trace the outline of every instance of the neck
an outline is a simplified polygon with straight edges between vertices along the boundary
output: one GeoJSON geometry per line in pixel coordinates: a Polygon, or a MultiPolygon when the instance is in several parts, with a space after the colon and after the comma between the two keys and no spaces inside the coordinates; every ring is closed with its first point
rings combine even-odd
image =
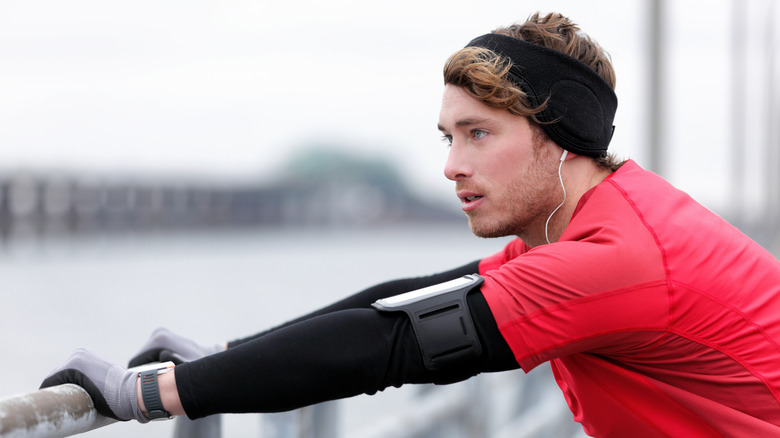
{"type": "Polygon", "coordinates": [[[566,200],[548,221],[546,216],[532,236],[520,236],[525,243],[531,247],[546,244],[548,239],[550,243],[557,242],[569,224],[574,211],[582,196],[605,179],[612,172],[599,166],[591,158],[584,156],[575,156],[565,161],[561,169],[561,175],[566,192],[566,200]]]}

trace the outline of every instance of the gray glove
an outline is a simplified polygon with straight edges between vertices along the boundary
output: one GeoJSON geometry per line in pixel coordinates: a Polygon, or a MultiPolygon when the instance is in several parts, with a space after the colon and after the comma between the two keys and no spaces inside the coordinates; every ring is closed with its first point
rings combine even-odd
{"type": "Polygon", "coordinates": [[[63,365],[52,371],[44,380],[40,388],[44,388],[69,383],[78,385],[85,389],[91,398],[97,411],[102,415],[121,421],[126,421],[134,419],[144,424],[150,420],[142,413],[138,405],[136,386],[138,376],[136,372],[130,371],[118,365],[112,364],[85,350],[79,349],[74,352],[63,365]]]}
{"type": "Polygon", "coordinates": [[[176,334],[165,328],[158,328],[153,332],[151,336],[136,355],[129,362],[129,367],[133,367],[153,362],[160,362],[171,361],[178,365],[182,363],[192,361],[225,350],[224,346],[218,345],[204,346],[182,336],[176,334]]]}

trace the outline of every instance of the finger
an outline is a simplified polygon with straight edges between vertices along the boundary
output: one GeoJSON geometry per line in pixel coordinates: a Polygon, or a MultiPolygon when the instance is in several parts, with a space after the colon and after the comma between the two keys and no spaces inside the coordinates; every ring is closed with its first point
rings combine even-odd
{"type": "Polygon", "coordinates": [[[58,372],[46,378],[41,384],[40,389],[65,384],[74,384],[84,388],[90,397],[98,413],[106,417],[112,418],[121,421],[128,421],[119,418],[109,407],[107,402],[100,390],[83,372],[73,368],[69,368],[58,372]]]}

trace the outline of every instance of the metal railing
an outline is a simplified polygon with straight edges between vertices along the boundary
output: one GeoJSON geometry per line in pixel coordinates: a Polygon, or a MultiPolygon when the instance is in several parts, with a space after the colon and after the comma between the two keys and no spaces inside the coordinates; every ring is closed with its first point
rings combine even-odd
{"type": "Polygon", "coordinates": [[[67,384],[40,390],[26,394],[11,397],[0,401],[0,437],[7,438],[34,438],[63,437],[92,430],[115,422],[116,421],[102,416],[95,411],[93,403],[86,391],[77,385],[67,384]]]}
{"type": "MultiPolygon", "coordinates": [[[[74,384],[64,384],[20,395],[13,396],[0,400],[0,438],[59,438],[87,432],[118,422],[98,414],[91,399],[85,390],[74,384]]],[[[221,416],[213,416],[197,420],[190,420],[183,417],[177,418],[174,430],[174,438],[219,438],[221,434],[221,416]]]]}
{"type": "MultiPolygon", "coordinates": [[[[285,413],[259,415],[261,438],[502,438],[514,437],[538,438],[547,436],[572,437],[584,436],[581,427],[573,422],[549,371],[541,370],[528,377],[519,372],[483,375],[457,385],[418,387],[412,399],[383,413],[371,412],[372,420],[366,425],[345,430],[339,422],[350,406],[342,402],[324,403],[285,413]]],[[[78,386],[68,384],[36,391],[0,400],[0,438],[42,438],[63,437],[86,432],[112,424],[114,420],[99,416],[86,392],[78,386]]],[[[174,438],[220,438],[222,434],[222,416],[217,415],[194,421],[181,416],[175,420],[174,438]]]]}

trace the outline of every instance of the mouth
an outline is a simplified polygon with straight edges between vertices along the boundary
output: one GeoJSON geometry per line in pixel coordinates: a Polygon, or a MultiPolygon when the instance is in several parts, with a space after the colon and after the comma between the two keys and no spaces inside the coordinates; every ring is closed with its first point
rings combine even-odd
{"type": "Polygon", "coordinates": [[[456,194],[461,201],[462,205],[462,209],[467,212],[471,211],[477,207],[481,203],[485,196],[475,192],[467,191],[460,191],[456,194]]]}

